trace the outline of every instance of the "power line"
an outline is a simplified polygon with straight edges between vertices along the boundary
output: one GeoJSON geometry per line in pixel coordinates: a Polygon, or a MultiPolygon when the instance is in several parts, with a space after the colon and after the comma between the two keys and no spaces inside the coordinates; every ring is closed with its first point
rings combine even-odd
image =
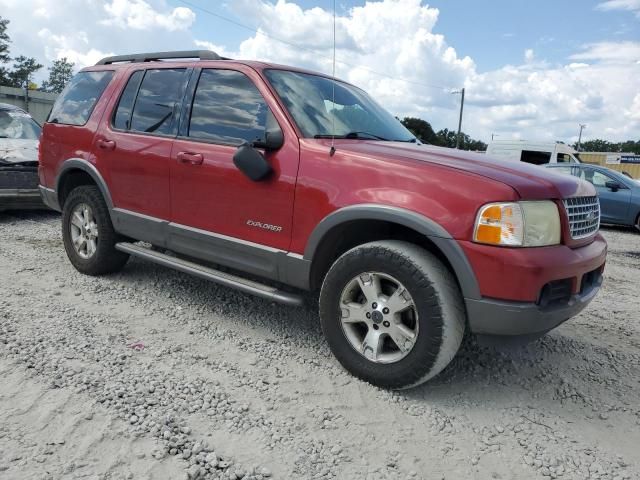
{"type": "MultiPolygon", "coordinates": [[[[256,34],[263,35],[268,38],[290,46],[299,49],[315,54],[321,58],[333,62],[332,58],[319,54],[319,50],[299,45],[289,41],[264,32],[222,15],[200,6],[192,3],[186,0],[177,0],[181,3],[200,11],[232,24],[256,34]]],[[[370,73],[393,80],[401,81],[406,83],[429,88],[432,88],[448,92],[452,91],[452,87],[447,87],[419,82],[397,77],[380,72],[361,65],[354,64],[340,60],[335,60],[336,62],[350,67],[367,71],[370,73]]]]}

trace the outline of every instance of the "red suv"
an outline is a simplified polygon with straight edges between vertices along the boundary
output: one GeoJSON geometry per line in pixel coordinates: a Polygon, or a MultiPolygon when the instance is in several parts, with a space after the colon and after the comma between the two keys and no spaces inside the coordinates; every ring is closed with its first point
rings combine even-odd
{"type": "Polygon", "coordinates": [[[487,335],[538,337],[584,309],[600,288],[607,246],[599,231],[599,203],[592,185],[530,165],[497,161],[482,155],[424,145],[359,88],[324,75],[268,63],[224,59],[211,52],[171,52],[106,58],[76,75],[57,101],[44,128],[40,148],[40,190],[47,205],[62,211],[63,240],[69,259],[78,271],[95,276],[122,269],[130,254],[290,306],[302,303],[302,290],[319,291],[320,321],[333,353],[349,372],[377,385],[393,389],[412,386],[432,378],[454,358],[465,331],[487,335]]]}

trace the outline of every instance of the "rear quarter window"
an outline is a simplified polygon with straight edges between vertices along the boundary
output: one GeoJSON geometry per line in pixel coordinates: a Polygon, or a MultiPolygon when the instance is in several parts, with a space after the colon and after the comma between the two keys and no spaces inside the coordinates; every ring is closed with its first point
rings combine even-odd
{"type": "Polygon", "coordinates": [[[96,71],[94,72],[81,72],[74,76],[55,102],[47,121],[51,123],[57,123],[71,125],[85,125],[89,118],[98,100],[101,96],[114,75],[114,71],[96,71]]]}

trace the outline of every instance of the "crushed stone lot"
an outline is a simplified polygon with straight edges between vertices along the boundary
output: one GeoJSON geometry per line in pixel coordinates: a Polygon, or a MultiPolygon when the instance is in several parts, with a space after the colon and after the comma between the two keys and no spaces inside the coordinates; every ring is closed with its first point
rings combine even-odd
{"type": "Polygon", "coordinates": [[[121,273],[97,279],[76,273],[64,254],[57,213],[0,213],[0,479],[466,479],[639,479],[640,471],[640,234],[627,229],[604,229],[610,248],[603,289],[586,311],[533,344],[521,348],[489,349],[467,340],[456,360],[436,379],[414,390],[391,392],[375,388],[348,375],[332,357],[320,331],[316,308],[286,308],[133,258],[121,273]]]}

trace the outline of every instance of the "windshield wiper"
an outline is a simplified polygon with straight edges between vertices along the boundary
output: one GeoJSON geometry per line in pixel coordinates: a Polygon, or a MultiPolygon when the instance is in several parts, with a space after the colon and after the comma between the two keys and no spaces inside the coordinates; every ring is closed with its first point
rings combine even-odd
{"type": "Polygon", "coordinates": [[[388,139],[368,132],[360,131],[353,131],[355,132],[350,132],[344,135],[318,134],[313,137],[319,139],[333,138],[342,139],[374,139],[384,141],[391,141],[388,139]]]}

